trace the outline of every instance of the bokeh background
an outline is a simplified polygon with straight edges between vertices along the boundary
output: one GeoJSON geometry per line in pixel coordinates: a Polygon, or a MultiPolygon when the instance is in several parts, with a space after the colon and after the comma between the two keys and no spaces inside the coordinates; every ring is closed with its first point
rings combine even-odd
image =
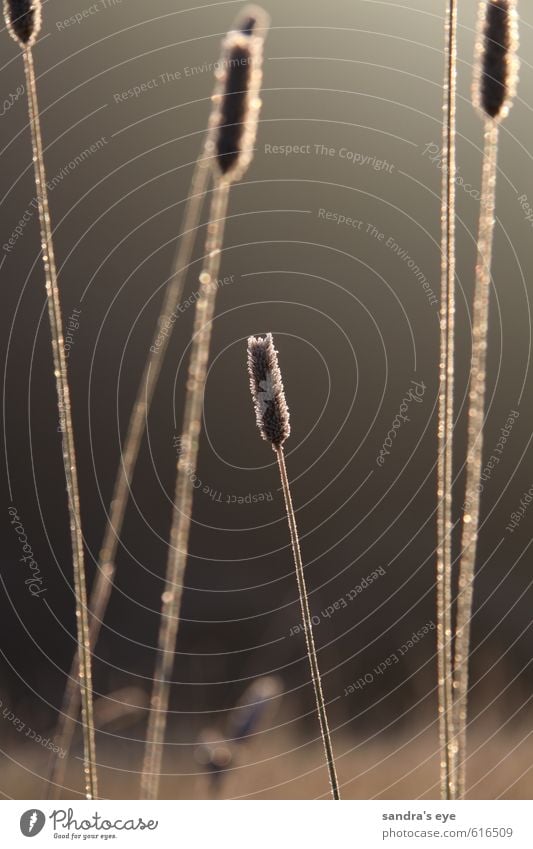
{"type": "MultiPolygon", "coordinates": [[[[274,332],[291,412],[292,432],[287,455],[340,777],[345,797],[437,798],[438,790],[434,608],[440,193],[444,1],[332,0],[329,4],[267,0],[272,26],[266,45],[263,104],[254,164],[232,192],[221,276],[230,278],[219,292],[207,391],[189,563],[174,678],[162,788],[165,797],[318,798],[329,793],[313,704],[283,503],[274,457],[256,432],[245,367],[245,339],[250,333],[274,332]],[[382,467],[376,459],[413,380],[422,388],[382,467]],[[237,726],[258,687],[268,694],[266,711],[256,711],[246,739],[231,745],[237,726]],[[212,741],[224,773],[217,782],[210,773],[200,741],[212,741]],[[405,642],[423,628],[428,632],[403,654],[405,642]]],[[[89,579],[93,580],[121,445],[176,246],[191,174],[207,121],[220,40],[243,4],[233,1],[193,5],[165,0],[46,1],[42,36],[35,48],[48,174],[55,184],[50,196],[65,318],[76,316],[69,357],[89,579]],[[64,24],[78,12],[82,22],[64,24]]],[[[1,54],[1,330],[3,439],[0,652],[0,792],[4,797],[41,798],[54,727],[75,645],[70,547],[44,291],[21,56],[4,29],[1,54]],[[15,506],[41,570],[43,592],[34,599],[8,509],[15,506]],[[6,250],[11,233],[25,216],[22,235],[6,250]]],[[[520,92],[501,133],[489,358],[486,455],[491,456],[511,413],[516,413],[500,460],[484,483],[471,665],[469,793],[472,798],[528,798],[531,793],[531,512],[510,531],[511,517],[533,483],[530,289],[533,189],[531,153],[533,12],[521,1],[520,92]]],[[[155,654],[193,310],[184,301],[150,415],[118,557],[117,584],[96,650],[94,672],[99,729],[97,741],[102,796],[136,798],[155,654]]],[[[460,3],[458,131],[456,520],[461,518],[471,304],[483,127],[470,102],[476,2],[460,3]]],[[[68,767],[64,798],[82,794],[79,730],[68,767]]],[[[203,219],[184,297],[194,300],[205,234],[203,219]]]]}

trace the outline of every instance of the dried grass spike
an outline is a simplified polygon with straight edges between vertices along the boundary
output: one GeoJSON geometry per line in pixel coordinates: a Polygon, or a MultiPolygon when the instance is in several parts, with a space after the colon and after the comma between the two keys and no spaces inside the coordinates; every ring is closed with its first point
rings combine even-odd
{"type": "Polygon", "coordinates": [[[254,404],[257,424],[263,439],[271,443],[274,449],[278,449],[286,440],[290,434],[289,412],[286,402],[283,384],[278,363],[277,352],[274,346],[272,334],[268,333],[264,338],[251,336],[248,340],[248,368],[250,380],[250,386],[254,404]]]}
{"type": "MultiPolygon", "coordinates": [[[[36,193],[41,240],[41,253],[44,269],[57,399],[66,487],[67,491],[73,563],[73,588],[75,601],[77,644],[80,661],[77,669],[82,709],[82,723],[84,746],[84,767],[86,798],[98,799],[92,681],[92,661],[87,601],[85,564],[76,454],[68,375],[63,334],[63,318],[54,249],[53,232],[49,204],[47,179],[32,45],[36,30],[23,29],[23,37],[30,39],[23,46],[22,55],[25,74],[36,193]]],[[[25,6],[25,11],[33,11],[31,22],[35,23],[36,6],[25,6]]],[[[10,13],[21,9],[11,4],[10,13]]],[[[14,18],[15,23],[20,24],[20,19],[14,18]]]]}
{"type": "Polygon", "coordinates": [[[32,45],[36,39],[40,30],[41,24],[41,4],[40,0],[4,0],[4,13],[8,29],[12,37],[23,48],[32,45]]]}
{"type": "Polygon", "coordinates": [[[312,617],[309,603],[296,519],[285,461],[283,444],[290,434],[289,415],[272,335],[268,333],[265,337],[248,337],[248,370],[257,423],[263,439],[270,442],[277,458],[290,535],[308,658],[315,697],[317,713],[333,799],[340,800],[340,792],[330,731],[313,633],[312,617]]]}
{"type": "Polygon", "coordinates": [[[476,107],[491,119],[496,120],[503,118],[507,115],[515,94],[518,69],[517,50],[518,45],[517,18],[514,0],[489,0],[481,5],[480,22],[480,35],[477,47],[477,59],[474,86],[474,99],[476,107]]]}
{"type": "Polygon", "coordinates": [[[260,105],[259,92],[262,76],[262,54],[263,38],[255,35],[248,36],[242,32],[229,32],[224,42],[222,59],[219,72],[219,85],[214,97],[215,106],[211,120],[211,138],[209,146],[214,159],[219,177],[229,182],[241,179],[251,161],[255,142],[260,105]]]}

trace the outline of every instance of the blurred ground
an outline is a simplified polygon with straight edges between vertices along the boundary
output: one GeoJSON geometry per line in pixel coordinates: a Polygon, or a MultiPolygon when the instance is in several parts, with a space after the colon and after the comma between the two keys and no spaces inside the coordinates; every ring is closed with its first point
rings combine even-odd
{"type": "MultiPolygon", "coordinates": [[[[179,764],[166,757],[165,772],[180,771],[177,775],[165,777],[161,785],[161,798],[178,799],[214,798],[305,799],[328,798],[327,774],[323,765],[321,744],[298,743],[282,733],[278,737],[276,746],[262,744],[257,741],[242,748],[237,762],[214,783],[211,774],[202,773],[191,751],[180,753],[179,764]]],[[[439,798],[438,782],[438,762],[434,734],[426,734],[419,738],[413,737],[387,738],[368,743],[345,737],[335,738],[338,773],[344,798],[359,799],[383,798],[396,799],[439,798]]],[[[487,728],[486,736],[474,736],[470,742],[470,756],[468,764],[469,799],[530,799],[533,794],[533,773],[531,769],[531,749],[522,732],[507,736],[487,728]]],[[[13,763],[4,765],[0,774],[1,785],[9,797],[23,799],[42,798],[45,786],[38,776],[47,768],[46,754],[28,762],[26,754],[15,749],[11,755],[13,763]],[[20,757],[26,766],[23,770],[13,762],[20,757]]],[[[101,798],[138,799],[138,780],[126,746],[117,746],[103,758],[108,766],[100,770],[101,798]]],[[[82,798],[81,761],[74,758],[69,765],[66,782],[71,792],[62,794],[62,798],[82,798]]]]}

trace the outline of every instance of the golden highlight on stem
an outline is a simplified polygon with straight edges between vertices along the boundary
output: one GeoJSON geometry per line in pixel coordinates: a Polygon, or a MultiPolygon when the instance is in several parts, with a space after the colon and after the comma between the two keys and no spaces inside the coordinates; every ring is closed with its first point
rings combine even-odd
{"type": "MultiPolygon", "coordinates": [[[[164,361],[174,323],[169,324],[168,334],[160,335],[160,320],[174,315],[182,295],[191,258],[210,173],[209,164],[203,151],[195,166],[184,217],[184,223],[161,310],[160,319],[155,327],[153,337],[137,392],[115,481],[112,499],[99,558],[99,566],[90,600],[90,638],[93,651],[97,641],[113,588],[116,569],[116,558],[126,511],[130,489],[150,407],[164,361]]],[[[65,692],[60,716],[55,734],[55,740],[61,752],[69,752],[73,737],[79,708],[79,693],[72,683],[77,675],[78,659],[75,655],[65,692]]],[[[53,770],[49,779],[50,798],[58,798],[64,779],[68,756],[54,757],[53,770]]]]}
{"type": "Polygon", "coordinates": [[[452,503],[453,469],[454,403],[455,245],[455,195],[456,161],[455,156],[456,110],[457,20],[457,0],[449,0],[446,13],[446,33],[442,155],[443,167],[441,222],[440,364],[439,405],[438,409],[437,554],[436,590],[437,598],[437,657],[439,730],[441,773],[441,799],[455,799],[455,778],[454,751],[456,746],[453,719],[452,682],[452,503]]]}
{"type": "Polygon", "coordinates": [[[49,316],[52,340],[52,349],[62,436],[62,445],[68,500],[73,557],[73,569],[79,661],[78,680],[81,694],[85,784],[87,799],[97,798],[97,781],[92,692],[91,650],[90,644],[83,542],[75,448],[66,360],[64,350],[62,317],[47,192],[47,185],[32,51],[31,46],[23,49],[23,55],[27,89],[35,175],[49,316]]]}
{"type": "Polygon", "coordinates": [[[482,182],[475,282],[472,318],[472,347],[468,421],[465,503],[467,507],[463,519],[455,643],[454,670],[454,720],[457,736],[457,798],[464,798],[466,784],[466,738],[468,682],[468,666],[470,647],[470,631],[480,506],[479,482],[482,466],[483,434],[486,382],[486,362],[490,293],[492,248],[494,224],[497,153],[499,124],[488,118],[485,123],[482,182]]]}
{"type": "Polygon", "coordinates": [[[333,799],[340,800],[340,792],[327,716],[325,700],[323,694],[321,680],[313,634],[311,613],[309,608],[307,592],[296,521],[285,463],[283,445],[274,449],[277,457],[289,526],[303,622],[308,656],[310,665],[318,715],[333,799]]]}
{"type": "Polygon", "coordinates": [[[200,278],[200,291],[196,309],[184,415],[183,431],[178,469],[164,593],[163,594],[156,666],[154,675],[141,784],[141,798],[156,800],[158,793],[169,700],[170,682],[173,667],[190,533],[194,487],[202,419],[203,400],[207,373],[222,245],[230,185],[228,181],[220,179],[214,189],[206,242],[206,259],[200,278]]]}

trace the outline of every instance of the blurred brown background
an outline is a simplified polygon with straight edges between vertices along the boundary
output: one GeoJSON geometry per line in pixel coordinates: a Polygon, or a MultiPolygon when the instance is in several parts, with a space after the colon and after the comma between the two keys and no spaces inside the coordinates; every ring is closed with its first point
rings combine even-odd
{"type": "MultiPolygon", "coordinates": [[[[327,793],[303,636],[290,633],[300,620],[287,528],[274,458],[256,433],[245,368],[245,338],[251,333],[274,332],[291,412],[292,432],[287,454],[336,752],[347,798],[438,796],[434,608],[440,181],[444,2],[360,0],[319,3],[268,1],[272,24],[266,47],[263,104],[256,156],[245,179],[232,193],[221,275],[232,279],[219,292],[198,474],[204,491],[197,492],[165,763],[164,795],[185,798],[209,792],[196,741],[229,737],[228,714],[257,677],[276,675],[279,691],[230,766],[221,795],[309,799],[327,793]],[[375,462],[412,381],[423,387],[382,466],[375,462]],[[401,655],[406,640],[425,626],[428,633],[401,655]],[[348,691],[365,674],[365,686],[348,691]]],[[[65,318],[76,316],[69,357],[90,581],[94,574],[120,448],[171,263],[192,170],[206,124],[220,39],[243,4],[231,1],[197,6],[166,0],[47,1],[41,38],[35,49],[51,201],[65,318]]],[[[1,59],[1,333],[4,447],[0,641],[0,792],[7,797],[42,797],[48,752],[27,731],[51,737],[74,647],[74,619],[68,529],[38,234],[21,56],[4,30],[1,59]],[[45,592],[33,599],[8,508],[15,505],[40,567],[45,592]],[[5,246],[23,217],[23,231],[9,251],[5,246]]],[[[528,512],[512,533],[507,527],[533,481],[531,460],[530,287],[533,187],[531,155],[533,12],[522,1],[520,94],[502,130],[490,340],[486,457],[493,453],[511,412],[518,412],[497,466],[484,483],[472,661],[470,796],[526,798],[532,793],[527,739],[531,729],[531,517],[528,512]]],[[[105,708],[122,703],[145,704],[153,671],[183,397],[193,310],[184,303],[160,381],[138,467],[118,561],[117,585],[96,652],[94,674],[102,725],[97,741],[103,796],[136,797],[145,728],[143,709],[109,719],[105,708]]],[[[462,501],[469,321],[481,161],[482,125],[470,102],[476,2],[460,4],[458,124],[457,519],[462,501]]],[[[79,740],[69,770],[66,797],[82,792],[79,740]]],[[[205,232],[204,221],[185,290],[194,299],[205,232]]]]}

